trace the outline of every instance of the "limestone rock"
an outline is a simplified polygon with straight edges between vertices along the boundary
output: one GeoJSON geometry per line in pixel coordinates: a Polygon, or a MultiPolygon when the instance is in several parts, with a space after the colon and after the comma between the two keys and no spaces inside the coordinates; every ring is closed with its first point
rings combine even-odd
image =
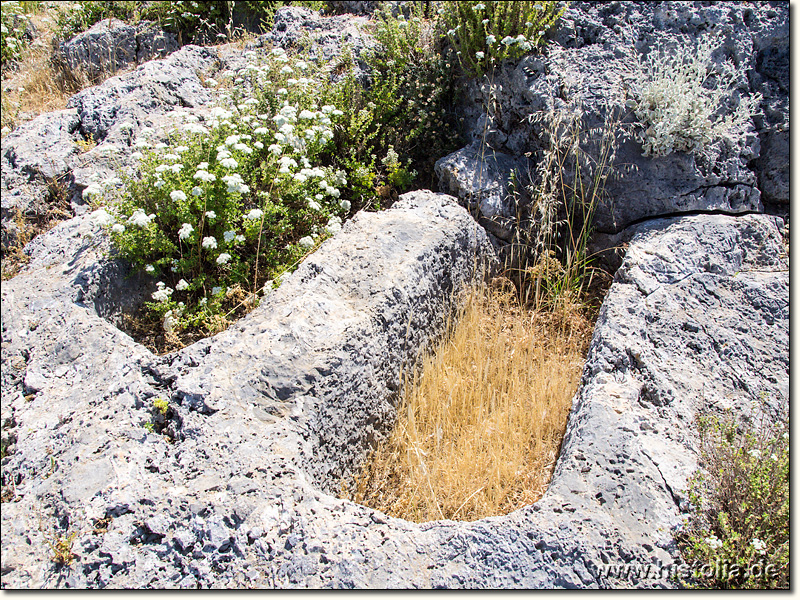
{"type": "Polygon", "coordinates": [[[296,49],[307,48],[312,56],[323,62],[330,61],[336,57],[340,57],[345,48],[349,49],[357,60],[365,51],[377,46],[374,38],[365,31],[368,21],[365,17],[348,15],[336,16],[322,16],[318,13],[307,8],[288,6],[276,10],[272,32],[261,37],[262,43],[268,42],[286,49],[292,48],[296,49]],[[310,46],[306,41],[306,36],[309,36],[310,46]]]}
{"type": "Polygon", "coordinates": [[[160,29],[157,24],[144,20],[134,25],[129,25],[115,18],[100,20],[88,30],[59,44],[59,60],[70,73],[85,73],[91,78],[111,74],[119,70],[134,66],[155,58],[162,58],[179,48],[178,42],[174,35],[160,29]]]}
{"type": "Polygon", "coordinates": [[[514,157],[489,150],[481,151],[481,146],[473,144],[438,160],[435,167],[442,191],[457,196],[464,205],[490,233],[503,240],[510,241],[513,234],[513,221],[517,211],[518,197],[514,195],[515,187],[518,194],[523,189],[528,179],[529,168],[526,159],[514,157]]]}
{"type": "MultiPolygon", "coordinates": [[[[608,115],[607,103],[621,107],[616,134],[620,143],[615,162],[618,170],[605,187],[607,198],[596,213],[596,228],[611,235],[640,220],[685,212],[706,211],[741,213],[765,210],[761,197],[780,213],[788,197],[788,164],[785,151],[788,138],[788,50],[787,41],[788,13],[786,5],[685,2],[642,3],[624,2],[573,2],[569,6],[553,34],[554,43],[540,56],[529,56],[515,63],[503,64],[494,75],[491,87],[474,82],[465,107],[475,140],[481,140],[487,130],[486,149],[516,157],[529,156],[537,168],[548,140],[546,113],[563,109],[577,113],[586,132],[602,125],[608,115]],[[755,115],[752,130],[735,144],[720,144],[714,165],[685,153],[673,153],[664,157],[643,157],[641,146],[628,135],[634,119],[625,115],[625,86],[636,54],[649,52],[659,43],[666,47],[691,48],[704,35],[712,35],[718,41],[713,60],[733,60],[748,77],[739,83],[740,94],[761,93],[763,117],[755,115]],[[487,119],[486,105],[494,107],[487,119]]],[[[566,164],[567,186],[571,186],[572,164],[566,164]]],[[[592,156],[592,146],[582,148],[592,156]]]]}

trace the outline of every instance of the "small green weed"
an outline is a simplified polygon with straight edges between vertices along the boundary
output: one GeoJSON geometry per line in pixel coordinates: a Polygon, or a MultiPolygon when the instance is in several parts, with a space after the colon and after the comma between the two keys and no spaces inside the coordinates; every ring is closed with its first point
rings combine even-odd
{"type": "Polygon", "coordinates": [[[688,563],[713,564],[718,560],[728,566],[724,573],[717,571],[710,575],[700,570],[694,574],[696,587],[730,589],[789,588],[789,519],[790,515],[789,482],[789,425],[788,414],[774,422],[762,412],[751,422],[741,422],[729,415],[725,418],[704,415],[697,419],[701,445],[701,470],[691,480],[689,496],[694,510],[679,540],[684,558],[688,563]]]}

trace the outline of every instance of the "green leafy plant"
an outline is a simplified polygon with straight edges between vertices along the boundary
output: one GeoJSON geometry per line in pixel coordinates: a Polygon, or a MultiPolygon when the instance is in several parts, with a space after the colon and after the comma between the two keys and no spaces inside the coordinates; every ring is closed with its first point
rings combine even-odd
{"type": "Polygon", "coordinates": [[[746,74],[729,60],[717,61],[713,60],[714,44],[712,36],[705,36],[693,51],[674,49],[670,52],[658,45],[645,57],[640,59],[631,86],[633,97],[629,103],[642,125],[637,135],[645,155],[662,156],[675,152],[704,153],[715,142],[726,139],[736,141],[750,125],[752,116],[762,100],[759,94],[743,97],[737,90],[741,83],[746,83],[746,74]]]}
{"type": "Polygon", "coordinates": [[[479,76],[504,59],[517,58],[533,50],[543,43],[547,32],[564,12],[565,6],[555,1],[489,1],[479,2],[443,1],[438,10],[441,30],[454,47],[460,64],[468,75],[479,76]]]}
{"type": "MultiPolygon", "coordinates": [[[[204,124],[189,117],[170,143],[154,146],[145,140],[139,140],[139,177],[131,180],[100,220],[109,227],[119,255],[159,280],[148,307],[152,315],[160,320],[166,333],[176,333],[186,328],[212,333],[224,327],[232,314],[241,315],[257,303],[259,293],[272,287],[324,238],[340,229],[342,220],[351,210],[351,202],[343,195],[347,182],[346,172],[337,167],[333,136],[343,112],[331,104],[320,105],[315,91],[327,74],[314,72],[313,65],[276,49],[267,63],[261,66],[251,65],[243,76],[250,87],[239,85],[204,124]]],[[[86,198],[113,191],[94,183],[83,191],[86,198]]]]}
{"type": "MultiPolygon", "coordinates": [[[[455,112],[456,87],[451,60],[439,45],[435,32],[435,22],[425,18],[422,6],[414,3],[408,16],[394,15],[386,6],[376,11],[374,35],[380,46],[361,58],[370,66],[367,85],[356,74],[356,65],[351,61],[346,67],[347,74],[331,92],[330,102],[340,106],[345,113],[343,126],[336,136],[337,147],[352,165],[361,164],[376,172],[377,178],[369,184],[372,189],[357,206],[366,206],[370,196],[375,197],[375,187],[394,187],[398,193],[406,192],[415,181],[420,188],[435,186],[434,163],[436,159],[456,149],[462,141],[455,112]],[[397,158],[389,152],[390,147],[397,158]]],[[[358,179],[366,184],[365,172],[358,179]]]]}
{"type": "MultiPolygon", "coordinates": [[[[24,21],[23,14],[25,12],[21,3],[17,1],[8,1],[0,3],[0,56],[3,67],[10,61],[18,57],[26,44],[24,21]]],[[[4,105],[3,109],[5,113],[6,108],[4,105]]]]}
{"type": "Polygon", "coordinates": [[[697,421],[701,447],[701,469],[690,481],[690,496],[693,512],[679,540],[684,558],[688,563],[711,564],[720,561],[726,565],[725,572],[716,571],[712,574],[700,570],[694,574],[696,587],[731,589],[786,588],[789,584],[789,423],[786,415],[772,422],[763,410],[750,422],[739,421],[730,415],[725,418],[703,415],[697,421]]]}
{"type": "Polygon", "coordinates": [[[166,416],[169,406],[168,401],[164,399],[159,397],[154,400],[153,403],[154,407],[162,416],[166,416]]]}

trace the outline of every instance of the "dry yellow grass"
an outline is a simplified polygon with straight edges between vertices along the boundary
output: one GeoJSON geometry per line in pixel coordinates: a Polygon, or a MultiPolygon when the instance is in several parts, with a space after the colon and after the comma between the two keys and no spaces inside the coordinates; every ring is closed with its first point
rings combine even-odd
{"type": "Polygon", "coordinates": [[[41,34],[23,50],[17,63],[3,75],[2,126],[11,129],[41,114],[65,108],[69,97],[84,88],[99,81],[92,82],[82,73],[66,73],[54,64],[52,48],[54,43],[54,16],[43,13],[28,16],[41,34]]]}
{"type": "Polygon", "coordinates": [[[471,294],[450,336],[423,363],[423,374],[408,385],[396,428],[387,443],[378,448],[356,482],[350,498],[391,515],[418,522],[440,519],[472,520],[507,513],[538,500],[545,491],[557,458],[572,400],[578,385],[592,324],[579,308],[564,302],[555,312],[532,312],[519,308],[511,293],[484,290],[471,294]]]}

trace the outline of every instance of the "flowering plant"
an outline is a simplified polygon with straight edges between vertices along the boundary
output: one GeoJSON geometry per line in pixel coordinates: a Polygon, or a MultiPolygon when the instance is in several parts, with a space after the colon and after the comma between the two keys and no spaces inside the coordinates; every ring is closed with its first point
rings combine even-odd
{"type": "Polygon", "coordinates": [[[535,49],[544,41],[546,33],[554,24],[564,11],[556,1],[499,1],[485,0],[481,2],[443,1],[438,11],[442,31],[455,49],[461,65],[468,74],[480,76],[494,64],[505,59],[516,58],[535,49]]]}
{"type": "Polygon", "coordinates": [[[24,29],[22,16],[23,12],[21,5],[18,1],[7,1],[0,4],[0,37],[1,61],[3,65],[18,56],[25,45],[24,29]]]}
{"type": "MultiPolygon", "coordinates": [[[[220,317],[246,309],[257,301],[257,294],[272,285],[325,237],[338,231],[352,204],[341,194],[347,182],[346,173],[332,163],[334,128],[344,113],[331,104],[319,106],[316,90],[319,86],[310,64],[292,58],[277,48],[264,66],[250,65],[240,73],[228,73],[240,84],[204,119],[185,114],[169,144],[152,144],[147,138],[136,141],[139,177],[131,180],[116,202],[106,211],[104,219],[120,256],[154,276],[159,281],[148,307],[157,314],[166,333],[197,326],[209,333],[221,327],[220,317]]],[[[96,194],[103,189],[87,188],[84,193],[96,194]]]]}
{"type": "Polygon", "coordinates": [[[698,587],[730,588],[771,588],[788,586],[789,558],[789,423],[787,414],[774,419],[766,414],[766,407],[757,405],[761,412],[748,422],[705,416],[698,417],[702,469],[690,481],[689,496],[693,511],[678,539],[684,558],[688,563],[705,564],[723,563],[728,566],[724,572],[710,575],[702,570],[695,573],[698,587]]]}

